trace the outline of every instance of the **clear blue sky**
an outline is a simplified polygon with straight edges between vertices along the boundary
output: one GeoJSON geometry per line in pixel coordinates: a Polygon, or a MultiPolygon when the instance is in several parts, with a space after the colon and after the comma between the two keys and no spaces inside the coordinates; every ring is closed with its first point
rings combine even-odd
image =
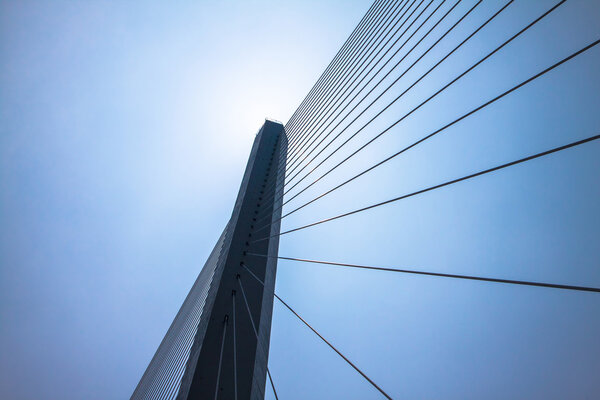
{"type": "MultiPolygon", "coordinates": [[[[0,397],[8,399],[128,399],[229,217],[255,133],[265,117],[286,121],[368,8],[370,1],[220,2],[58,2],[0,2],[0,397]]],[[[600,295],[356,270],[281,261],[276,291],[395,398],[418,399],[594,398],[600,391],[600,295]]],[[[593,143],[485,177],[283,237],[279,254],[325,260],[600,287],[599,241],[600,237],[600,144],[593,143]]],[[[595,48],[343,189],[282,221],[285,230],[573,141],[600,133],[600,49],[595,48]]],[[[291,202],[289,210],[600,37],[600,6],[589,0],[570,0],[524,36],[479,67],[335,173],[291,202]]],[[[269,364],[281,399],[379,399],[378,393],[276,302],[269,364]]],[[[519,1],[389,110],[319,171],[345,156],[551,6],[556,0],[519,1]]],[[[487,1],[379,102],[387,103],[505,2],[487,1]]],[[[464,0],[440,27],[441,33],[475,2],[464,0]]]]}

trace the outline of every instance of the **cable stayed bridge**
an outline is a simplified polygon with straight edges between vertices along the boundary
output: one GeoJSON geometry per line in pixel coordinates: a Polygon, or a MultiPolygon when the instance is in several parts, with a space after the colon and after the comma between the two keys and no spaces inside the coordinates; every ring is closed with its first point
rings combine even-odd
{"type": "MultiPolygon", "coordinates": [[[[287,398],[277,385],[277,373],[269,368],[273,307],[278,302],[365,382],[373,396],[390,399],[409,397],[383,381],[320,329],[275,287],[278,262],[344,270],[346,274],[359,271],[417,278],[422,291],[436,290],[433,281],[468,282],[481,288],[500,287],[550,291],[571,296],[553,298],[563,310],[568,304],[586,304],[599,315],[600,277],[597,252],[597,213],[600,121],[597,111],[599,102],[600,30],[592,2],[548,1],[379,0],[375,1],[285,125],[268,119],[257,133],[231,217],[130,399],[262,399],[268,396],[287,398]],[[476,225],[468,232],[477,247],[464,251],[462,224],[479,224],[489,210],[502,210],[493,219],[515,229],[508,233],[492,227],[480,238],[476,225]],[[540,219],[553,215],[557,232],[539,232],[539,239],[523,234],[521,222],[533,217],[530,210],[540,210],[540,219]],[[312,253],[294,254],[294,243],[327,226],[353,220],[352,226],[335,230],[335,237],[321,231],[312,253]],[[412,236],[423,237],[419,227],[437,223],[447,228],[427,238],[427,246],[414,250],[404,244],[412,236]],[[396,248],[393,263],[352,260],[349,255],[361,253],[377,256],[382,246],[396,248]],[[582,208],[589,218],[571,225],[571,232],[561,233],[561,213],[574,208],[582,208]],[[497,267],[519,249],[525,255],[516,268],[497,267]],[[540,261],[563,263],[561,248],[574,249],[574,261],[554,267],[540,261]],[[536,199],[526,213],[514,211],[516,202],[527,202],[529,197],[536,199]],[[472,190],[449,201],[434,197],[451,191],[472,190]],[[420,219],[414,224],[398,209],[404,206],[420,219]],[[523,194],[519,199],[502,197],[506,187],[523,194]],[[318,255],[339,250],[337,258],[322,258],[318,255]],[[454,269],[470,260],[474,263],[470,268],[454,269]],[[557,194],[546,188],[562,183],[557,194]],[[466,209],[480,210],[474,217],[466,209]],[[543,184],[532,179],[543,175],[543,184]],[[587,14],[589,21],[576,19],[587,14]],[[487,260],[493,267],[478,264],[487,260]]],[[[386,313],[386,319],[402,318],[396,313],[386,313]]],[[[502,292],[509,304],[514,292],[502,292]]]]}

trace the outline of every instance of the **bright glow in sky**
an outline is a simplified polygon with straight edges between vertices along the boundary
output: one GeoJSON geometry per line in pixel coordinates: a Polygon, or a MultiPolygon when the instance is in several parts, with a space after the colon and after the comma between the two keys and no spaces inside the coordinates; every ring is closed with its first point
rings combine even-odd
{"type": "MultiPolygon", "coordinates": [[[[370,1],[329,1],[180,2],[176,5],[156,2],[0,2],[0,396],[9,399],[128,399],[230,216],[254,136],[266,116],[286,122],[368,8],[370,1]]],[[[590,398],[600,391],[597,374],[600,369],[600,299],[597,295],[389,274],[280,262],[276,290],[394,397],[460,399],[499,398],[590,398]]],[[[488,177],[282,237],[280,255],[600,287],[599,144],[594,143],[488,177]]],[[[600,49],[594,49],[365,177],[282,221],[285,230],[554,147],[600,132],[600,49]]],[[[572,0],[414,115],[353,160],[290,203],[288,211],[600,37],[600,7],[595,2],[572,0]]],[[[276,302],[269,364],[282,399],[381,398],[375,391],[276,302]]],[[[557,2],[515,2],[508,10],[320,169],[327,169],[557,2]]],[[[384,105],[505,3],[488,0],[380,101],[384,105]]],[[[464,0],[438,29],[444,30],[476,2],[464,0]]],[[[430,37],[416,54],[434,41],[430,37]]]]}
{"type": "Polygon", "coordinates": [[[140,2],[2,1],[0,9],[0,269],[0,397],[14,399],[121,399],[129,397],[230,215],[254,136],[266,116],[286,121],[369,6],[369,2],[271,1],[235,2],[140,2]]]}

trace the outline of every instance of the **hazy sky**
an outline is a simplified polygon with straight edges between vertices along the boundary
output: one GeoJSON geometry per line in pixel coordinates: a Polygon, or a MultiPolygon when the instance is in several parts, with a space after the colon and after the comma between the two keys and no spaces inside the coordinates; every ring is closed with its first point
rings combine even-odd
{"type": "MultiPolygon", "coordinates": [[[[254,136],[266,116],[286,122],[368,8],[371,1],[133,2],[66,2],[1,1],[0,6],[0,396],[7,399],[128,399],[230,215],[254,136]]],[[[276,291],[395,398],[421,399],[593,398],[600,390],[600,295],[356,270],[281,261],[276,291]]],[[[280,255],[318,259],[600,287],[599,245],[600,231],[600,144],[595,142],[485,177],[282,237],[280,255]]],[[[285,230],[600,133],[600,49],[596,47],[368,175],[282,221],[285,230]]],[[[591,0],[571,0],[352,160],[289,204],[288,211],[599,38],[600,6],[591,0]]],[[[377,399],[381,396],[278,303],[275,304],[269,365],[281,399],[377,399]]],[[[311,176],[315,178],[556,3],[552,0],[516,1],[492,23],[311,176]]],[[[379,110],[506,2],[486,1],[379,101],[379,110]]],[[[406,62],[411,62],[476,2],[464,0],[406,62]]],[[[371,116],[369,112],[348,129],[348,134],[371,116]]],[[[456,2],[447,0],[436,17],[456,2]]]]}

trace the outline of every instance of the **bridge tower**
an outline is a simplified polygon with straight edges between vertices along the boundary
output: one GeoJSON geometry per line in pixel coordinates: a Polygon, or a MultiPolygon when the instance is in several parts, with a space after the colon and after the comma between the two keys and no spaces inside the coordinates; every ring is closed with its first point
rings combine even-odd
{"type": "Polygon", "coordinates": [[[278,247],[282,197],[287,141],[283,125],[267,119],[256,136],[230,220],[224,230],[133,394],[131,399],[174,399],[181,400],[204,399],[263,399],[265,390],[278,247]],[[259,234],[263,237],[268,233],[271,239],[253,242],[253,235],[258,226],[262,227],[272,222],[270,229],[259,234]],[[255,257],[246,252],[267,254],[273,257],[255,257]],[[264,286],[250,276],[249,266],[264,286]]]}

